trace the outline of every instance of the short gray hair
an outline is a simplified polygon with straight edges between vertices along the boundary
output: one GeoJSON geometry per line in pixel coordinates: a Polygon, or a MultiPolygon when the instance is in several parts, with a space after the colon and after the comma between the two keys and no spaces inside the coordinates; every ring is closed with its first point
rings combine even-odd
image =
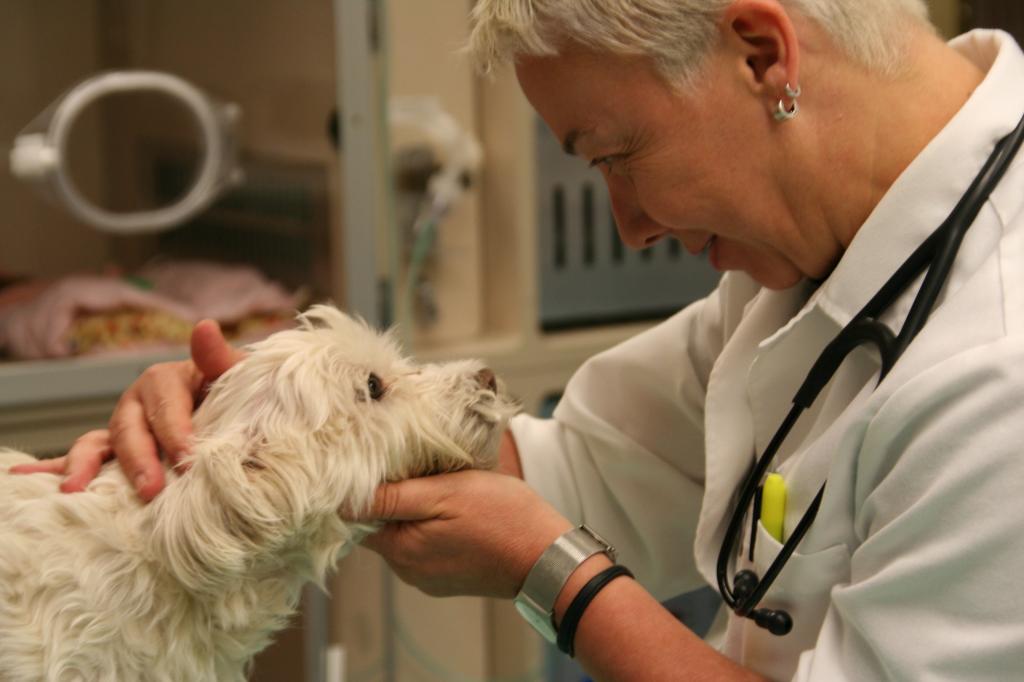
{"type": "MultiPolygon", "coordinates": [[[[717,38],[717,22],[733,0],[478,0],[471,13],[472,28],[467,49],[480,73],[488,73],[501,64],[515,61],[519,56],[551,56],[558,53],[558,46],[569,40],[598,50],[650,57],[667,83],[691,84],[717,38]]],[[[872,70],[883,73],[898,73],[905,51],[904,27],[909,19],[927,25],[928,13],[924,0],[779,0],[782,5],[816,21],[841,49],[855,61],[872,70]]]]}

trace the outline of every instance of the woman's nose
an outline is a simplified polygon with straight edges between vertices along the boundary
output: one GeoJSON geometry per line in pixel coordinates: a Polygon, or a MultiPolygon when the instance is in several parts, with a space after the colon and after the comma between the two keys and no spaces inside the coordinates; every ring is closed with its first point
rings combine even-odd
{"type": "Polygon", "coordinates": [[[630,249],[639,250],[648,247],[652,238],[660,235],[665,231],[647,215],[639,204],[631,187],[621,187],[622,183],[609,180],[608,185],[612,211],[620,238],[630,249]]]}

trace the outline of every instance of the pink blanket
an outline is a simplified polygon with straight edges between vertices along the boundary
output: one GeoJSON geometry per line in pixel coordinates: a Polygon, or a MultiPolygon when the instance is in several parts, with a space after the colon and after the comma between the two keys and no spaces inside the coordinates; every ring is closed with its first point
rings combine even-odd
{"type": "Polygon", "coordinates": [[[197,261],[170,261],[145,267],[136,277],[125,279],[107,276],[75,275],[48,282],[13,285],[0,293],[0,347],[13,357],[23,359],[55,358],[78,354],[112,352],[187,342],[188,331],[199,319],[212,318],[248,339],[284,326],[293,316],[301,297],[270,281],[254,268],[197,261]]]}

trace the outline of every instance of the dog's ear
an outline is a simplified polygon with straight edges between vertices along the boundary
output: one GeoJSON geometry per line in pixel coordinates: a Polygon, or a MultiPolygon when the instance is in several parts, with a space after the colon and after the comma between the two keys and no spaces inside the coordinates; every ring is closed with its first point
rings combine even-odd
{"type": "Polygon", "coordinates": [[[226,442],[215,443],[205,441],[194,445],[189,469],[174,486],[170,486],[149,506],[154,525],[151,540],[154,554],[176,579],[193,592],[213,592],[226,588],[245,570],[252,547],[260,534],[256,527],[242,521],[239,515],[231,511],[225,502],[239,494],[238,486],[246,483],[239,466],[239,477],[225,476],[230,470],[222,465],[225,459],[237,459],[236,453],[228,451],[226,442]]]}
{"type": "Polygon", "coordinates": [[[210,593],[228,589],[242,576],[252,576],[262,563],[281,571],[282,555],[287,554],[292,563],[288,570],[311,580],[320,580],[342,546],[360,529],[344,523],[336,512],[336,504],[325,499],[326,483],[297,449],[277,447],[260,438],[245,438],[237,434],[231,437],[197,441],[189,470],[175,486],[171,486],[151,504],[154,521],[152,540],[155,554],[184,586],[196,593],[210,593]]]}
{"type": "Polygon", "coordinates": [[[266,439],[250,437],[246,439],[248,446],[242,449],[237,457],[238,462],[242,469],[243,473],[251,481],[253,476],[255,476],[267,469],[264,459],[268,447],[266,439]]]}
{"type": "Polygon", "coordinates": [[[350,326],[366,326],[362,318],[351,317],[333,305],[318,304],[312,306],[306,311],[299,315],[298,321],[303,329],[343,329],[350,326]]]}
{"type": "Polygon", "coordinates": [[[248,456],[243,460],[242,465],[249,473],[254,474],[267,468],[258,457],[254,456],[248,456]]]}

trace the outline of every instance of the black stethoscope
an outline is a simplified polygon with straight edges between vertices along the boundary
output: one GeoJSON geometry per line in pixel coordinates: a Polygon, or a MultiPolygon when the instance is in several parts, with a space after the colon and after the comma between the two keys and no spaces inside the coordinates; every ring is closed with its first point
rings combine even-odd
{"type": "MultiPolygon", "coordinates": [[[[864,343],[874,344],[881,356],[880,383],[924,325],[947,278],[964,236],[1019,149],[1024,138],[1024,121],[1023,117],[1015,129],[998,143],[982,169],[946,220],[920,245],[873,297],[826,347],[814,364],[793,399],[793,406],[747,477],[724,537],[717,564],[718,587],[724,601],[737,615],[749,618],[775,635],[786,635],[792,628],[792,617],[784,610],[761,608],[757,606],[803,538],[816,517],[825,489],[824,483],[761,580],[750,570],[738,571],[730,587],[728,576],[729,565],[744,525],[744,518],[777,451],[802,412],[809,407],[849,354],[864,343]],[[895,335],[878,318],[925,269],[926,274],[899,335],[895,335]]],[[[752,523],[758,523],[755,512],[752,523]]]]}

